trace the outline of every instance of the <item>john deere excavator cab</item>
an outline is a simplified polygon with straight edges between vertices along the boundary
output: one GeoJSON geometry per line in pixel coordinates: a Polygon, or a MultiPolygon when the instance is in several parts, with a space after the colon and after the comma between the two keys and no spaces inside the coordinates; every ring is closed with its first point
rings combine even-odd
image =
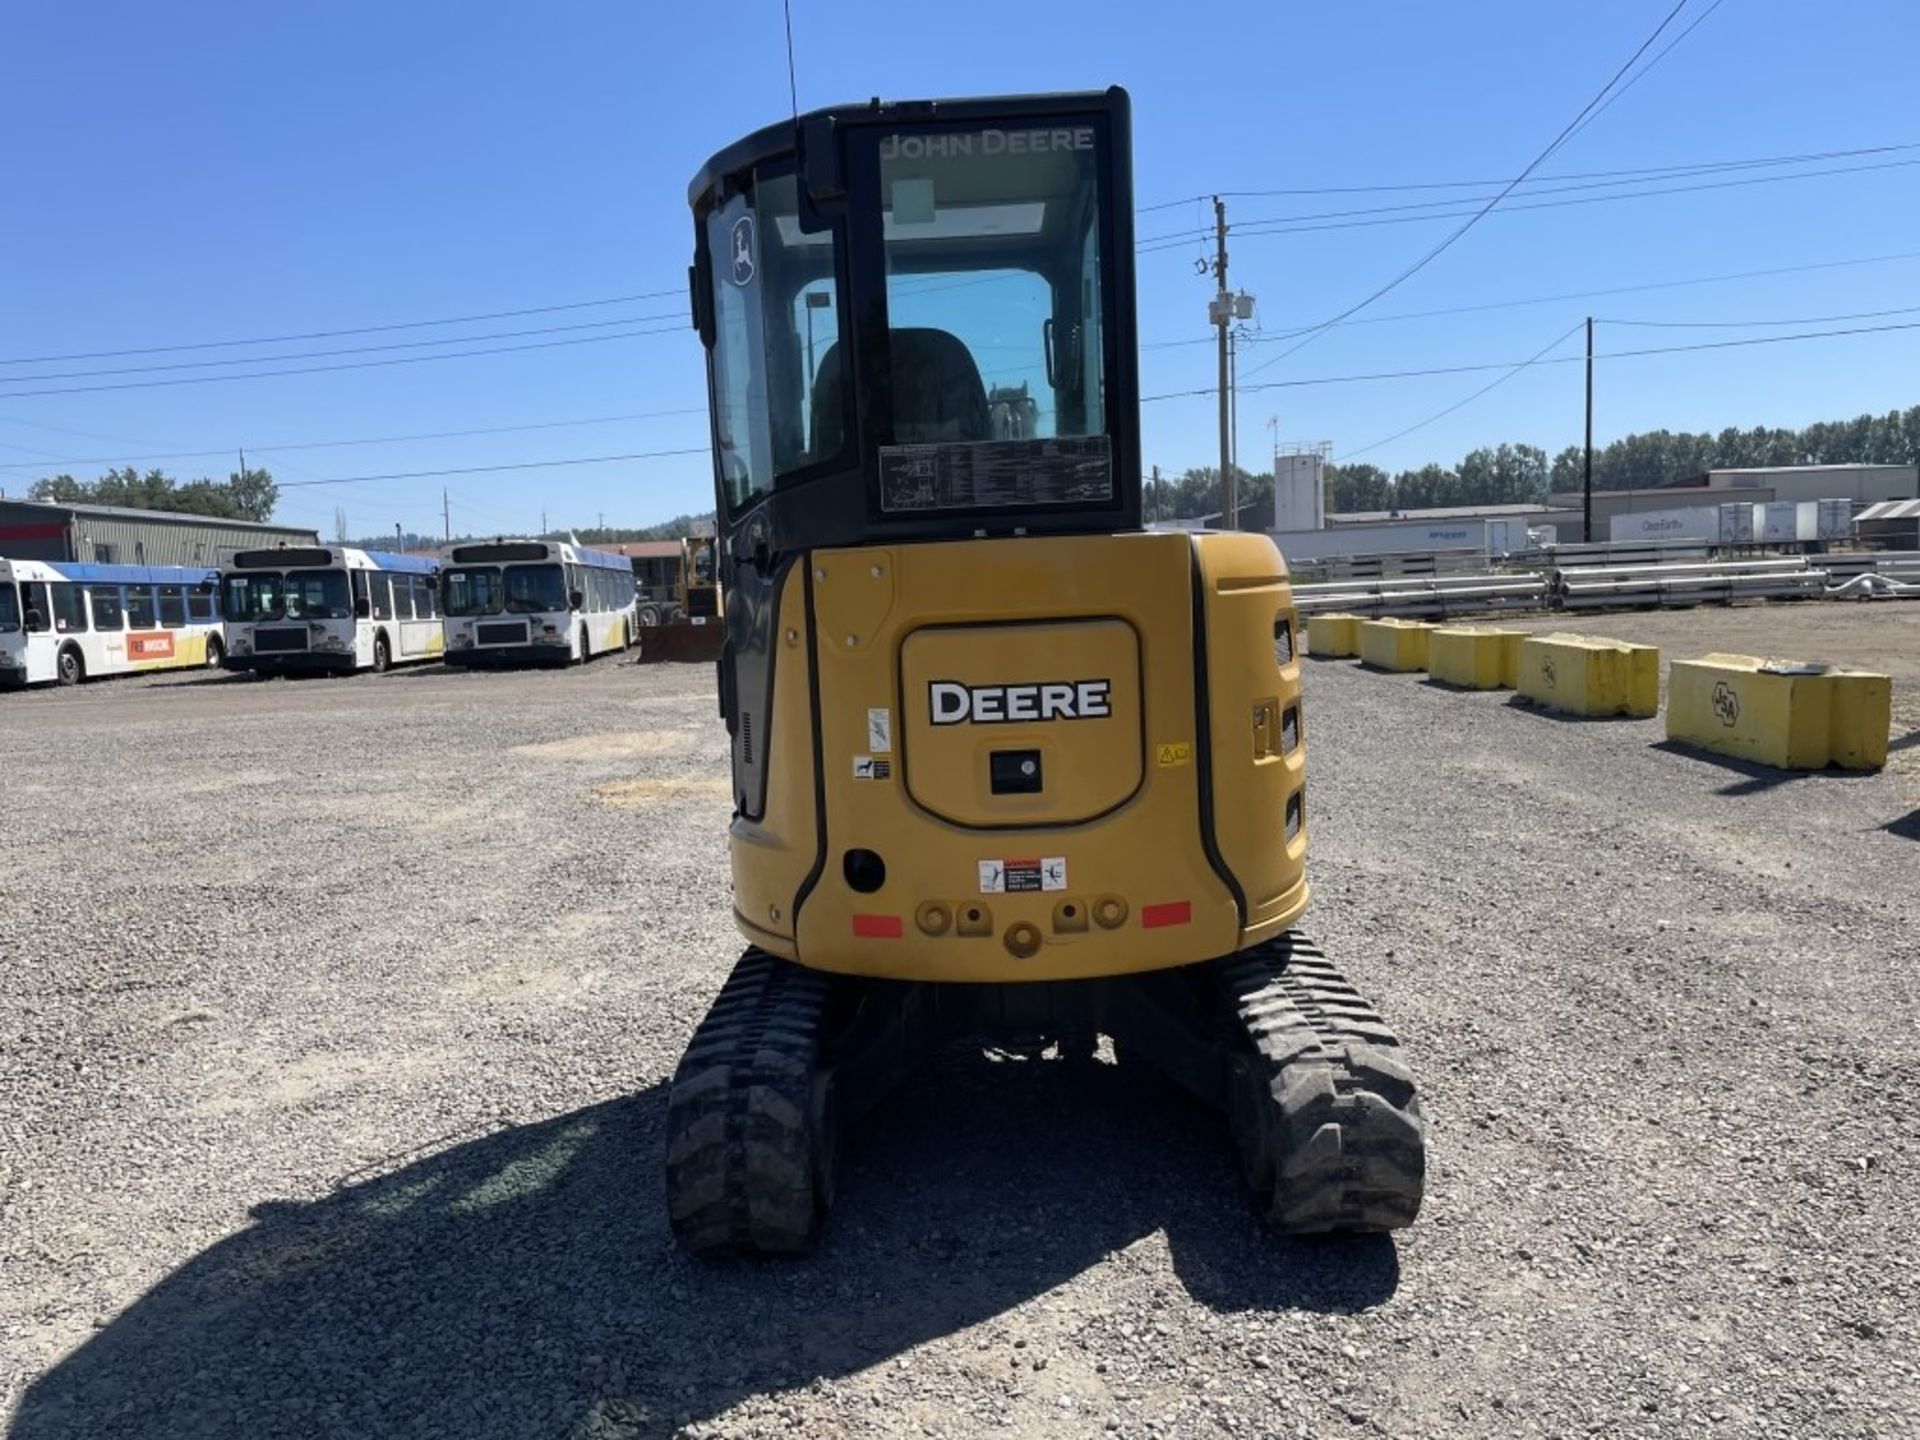
{"type": "Polygon", "coordinates": [[[734,919],[749,945],[682,1057],[669,1100],[667,1179],[674,1231],[693,1252],[791,1253],[811,1246],[828,1212],[837,1135],[912,1062],[958,1037],[1008,1038],[1082,1051],[1098,1033],[1224,1110],[1259,1209],[1284,1231],[1380,1230],[1412,1221],[1425,1169],[1418,1104],[1392,1032],[1294,925],[1307,904],[1305,751],[1293,609],[1284,564],[1266,536],[1142,531],[1128,97],[1117,89],[1094,94],[873,104],[820,111],[760,131],[714,156],[694,180],[693,314],[708,355],[725,639],[719,701],[732,741],[734,919]]]}

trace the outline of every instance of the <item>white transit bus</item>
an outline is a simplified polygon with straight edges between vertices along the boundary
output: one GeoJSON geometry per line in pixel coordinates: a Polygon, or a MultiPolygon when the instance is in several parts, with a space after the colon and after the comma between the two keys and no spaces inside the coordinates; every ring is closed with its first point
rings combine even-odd
{"type": "Polygon", "coordinates": [[[286,547],[238,552],[222,567],[219,584],[227,669],[271,676],[298,672],[348,674],[362,669],[382,673],[395,664],[439,659],[443,643],[435,584],[436,560],[342,546],[286,547]]]}
{"type": "Polygon", "coordinates": [[[206,569],[0,559],[0,687],[52,682],[69,685],[104,676],[220,664],[222,652],[221,627],[214,612],[213,571],[206,569]]]}
{"type": "Polygon", "coordinates": [[[637,591],[631,563],[626,556],[561,542],[502,540],[454,546],[439,579],[447,664],[469,666],[493,663],[573,663],[632,645],[637,622],[637,591]]]}

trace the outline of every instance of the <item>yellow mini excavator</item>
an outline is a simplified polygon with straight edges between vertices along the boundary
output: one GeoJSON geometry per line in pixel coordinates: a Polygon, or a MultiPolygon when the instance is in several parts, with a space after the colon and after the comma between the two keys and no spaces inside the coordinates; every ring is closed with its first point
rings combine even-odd
{"type": "Polygon", "coordinates": [[[1152,533],[1142,528],[1128,98],[1117,88],[1103,93],[865,105],[817,111],[757,132],[715,155],[694,180],[693,315],[708,358],[726,644],[719,666],[720,708],[732,741],[734,919],[749,943],[678,1064],[668,1108],[667,1190],[672,1227],[693,1253],[796,1253],[815,1243],[830,1204],[837,1134],[915,1060],[959,1038],[1085,1050],[1101,1036],[1223,1110],[1259,1211],[1281,1232],[1380,1231],[1411,1223],[1423,1195],[1423,1122],[1393,1032],[1295,925],[1306,906],[1307,797],[1296,622],[1286,570],[1272,541],[1255,533],[1152,533]]]}

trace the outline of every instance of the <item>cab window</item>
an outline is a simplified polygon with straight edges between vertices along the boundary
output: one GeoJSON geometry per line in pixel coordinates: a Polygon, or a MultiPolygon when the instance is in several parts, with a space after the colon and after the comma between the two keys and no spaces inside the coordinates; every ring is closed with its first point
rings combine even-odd
{"type": "Polygon", "coordinates": [[[935,130],[918,127],[876,137],[888,314],[892,353],[893,439],[900,444],[1086,437],[1105,433],[1098,130],[1088,123],[935,130]]]}
{"type": "Polygon", "coordinates": [[[712,280],[714,328],[711,362],[714,422],[722,488],[731,509],[741,509],[780,480],[836,458],[845,446],[846,362],[839,340],[835,231],[811,227],[801,210],[795,176],[762,171],[756,173],[747,193],[735,195],[707,214],[706,241],[712,280]]]}

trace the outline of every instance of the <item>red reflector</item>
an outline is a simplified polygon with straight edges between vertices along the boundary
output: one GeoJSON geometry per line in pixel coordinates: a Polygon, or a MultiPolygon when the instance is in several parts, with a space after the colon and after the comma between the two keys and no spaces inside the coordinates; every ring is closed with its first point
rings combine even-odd
{"type": "Polygon", "coordinates": [[[1141,923],[1144,928],[1154,928],[1191,923],[1191,901],[1183,901],[1143,906],[1141,912],[1141,923]]]}
{"type": "Polygon", "coordinates": [[[902,918],[896,915],[855,914],[852,918],[853,933],[856,937],[869,938],[901,938],[903,931],[902,918]]]}

